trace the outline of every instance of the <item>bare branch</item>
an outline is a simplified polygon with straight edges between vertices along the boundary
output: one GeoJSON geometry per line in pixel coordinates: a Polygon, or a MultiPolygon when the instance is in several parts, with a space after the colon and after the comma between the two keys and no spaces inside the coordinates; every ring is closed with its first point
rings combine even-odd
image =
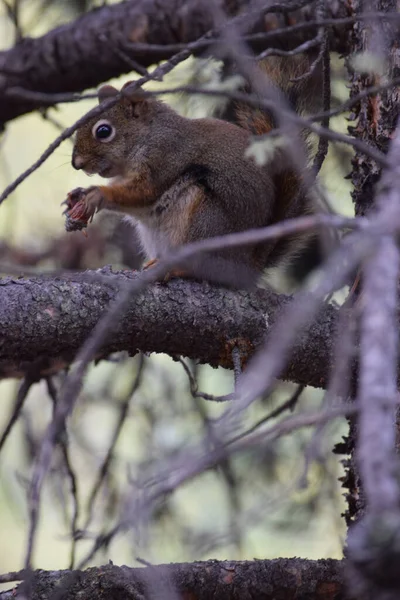
{"type": "MultiPolygon", "coordinates": [[[[35,571],[33,582],[33,599],[40,597],[44,600],[50,599],[56,588],[66,600],[78,597],[84,600],[110,600],[121,595],[128,600],[150,600],[156,591],[164,597],[165,581],[182,597],[205,598],[218,596],[219,600],[240,600],[246,597],[256,598],[265,597],[265,590],[269,590],[272,597],[278,597],[282,600],[288,600],[295,597],[299,600],[318,600],[323,592],[323,600],[333,600],[338,597],[344,600],[351,600],[351,596],[347,595],[343,580],[343,562],[331,559],[316,561],[301,559],[279,559],[269,561],[265,560],[249,561],[219,561],[215,560],[188,564],[153,565],[143,568],[118,567],[110,565],[89,569],[83,572],[57,571],[53,572],[35,571]]],[[[22,583],[16,590],[17,597],[24,595],[25,587],[22,583]]],[[[5,600],[9,592],[0,592],[0,599],[5,600]]]]}
{"type": "Polygon", "coordinates": [[[1,436],[0,441],[0,452],[3,447],[7,439],[19,417],[25,401],[29,391],[32,385],[36,380],[28,376],[25,377],[20,386],[12,413],[8,422],[1,436]]]}
{"type": "MultiPolygon", "coordinates": [[[[134,355],[139,349],[145,352],[164,352],[174,356],[185,356],[216,366],[233,367],[229,340],[241,339],[247,347],[250,356],[278,316],[280,310],[290,302],[290,298],[260,290],[255,293],[237,292],[200,283],[175,280],[167,284],[150,285],[138,296],[130,299],[126,314],[118,317],[107,340],[96,351],[97,358],[118,351],[126,351],[134,355]],[[188,334],[182,337],[182,330],[188,334]]],[[[2,377],[19,377],[34,366],[41,375],[57,371],[71,364],[80,348],[104,313],[117,297],[120,287],[138,278],[135,274],[115,273],[110,277],[108,271],[107,284],[83,278],[9,280],[0,286],[0,321],[2,332],[0,344],[0,370],[2,377]],[[34,296],[35,304],[29,301],[34,296]]],[[[318,320],[308,332],[290,361],[283,378],[318,387],[325,386],[330,366],[330,338],[334,333],[338,311],[333,307],[326,307],[318,320]],[[312,361],[307,368],[307,356],[312,361]]]]}

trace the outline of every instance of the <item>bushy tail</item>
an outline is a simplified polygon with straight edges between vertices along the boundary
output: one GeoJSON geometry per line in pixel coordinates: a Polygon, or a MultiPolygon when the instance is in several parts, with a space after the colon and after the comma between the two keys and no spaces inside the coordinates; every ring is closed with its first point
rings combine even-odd
{"type": "MultiPolygon", "coordinates": [[[[278,56],[271,56],[259,61],[258,66],[266,76],[266,84],[270,86],[271,91],[282,95],[291,109],[301,116],[310,115],[322,109],[322,81],[321,62],[314,64],[315,57],[314,53],[284,57],[278,56]]],[[[277,120],[274,111],[248,104],[233,101],[228,104],[221,118],[235,123],[256,135],[265,134],[277,126],[277,120]]],[[[249,80],[242,91],[257,95],[249,80]]]]}
{"type": "MultiPolygon", "coordinates": [[[[285,57],[271,56],[259,62],[259,67],[266,76],[266,97],[278,102],[277,111],[271,110],[240,102],[230,102],[222,118],[231,121],[255,135],[264,135],[279,125],[279,110],[286,103],[287,107],[303,117],[320,111],[322,107],[322,73],[320,64],[314,64],[315,53],[285,57]],[[268,86],[270,91],[268,96],[268,86]]],[[[314,209],[311,199],[303,186],[301,173],[291,166],[291,162],[284,150],[278,150],[268,166],[273,179],[278,200],[271,216],[271,223],[277,223],[283,219],[296,217],[312,213],[314,209]]],[[[318,243],[315,237],[307,235],[298,236],[294,235],[278,240],[269,258],[270,262],[280,263],[284,257],[289,263],[295,258],[293,254],[299,253],[311,242],[318,251],[318,243]]],[[[298,142],[303,145],[303,151],[308,162],[313,154],[311,141],[308,131],[304,130],[298,142]]],[[[257,95],[249,80],[243,91],[257,95]]]]}

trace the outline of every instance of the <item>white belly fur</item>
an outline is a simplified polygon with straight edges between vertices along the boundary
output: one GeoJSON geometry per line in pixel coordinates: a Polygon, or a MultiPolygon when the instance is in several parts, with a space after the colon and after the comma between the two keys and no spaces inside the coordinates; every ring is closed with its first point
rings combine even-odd
{"type": "MultiPolygon", "coordinates": [[[[172,241],[176,238],[177,228],[180,222],[179,216],[191,205],[193,198],[198,192],[198,188],[189,181],[181,180],[177,182],[158,199],[151,207],[139,209],[131,210],[129,215],[126,215],[126,220],[135,226],[143,252],[146,259],[160,258],[177,245],[172,241]]],[[[177,238],[182,239],[183,235],[181,233],[177,238]]]]}
{"type": "Polygon", "coordinates": [[[169,251],[171,247],[165,234],[160,229],[154,228],[148,225],[143,221],[131,216],[126,215],[125,220],[135,227],[140,243],[142,252],[147,260],[161,257],[169,251]]]}

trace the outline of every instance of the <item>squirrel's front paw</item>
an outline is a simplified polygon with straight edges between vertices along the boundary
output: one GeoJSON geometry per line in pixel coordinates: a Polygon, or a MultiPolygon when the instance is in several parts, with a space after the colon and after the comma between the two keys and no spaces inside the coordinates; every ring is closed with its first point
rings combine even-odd
{"type": "Polygon", "coordinates": [[[66,209],[64,210],[63,214],[66,214],[84,197],[85,193],[85,189],[80,187],[76,188],[67,194],[67,198],[61,203],[61,206],[65,205],[66,209]]]}
{"type": "Polygon", "coordinates": [[[100,209],[104,199],[99,187],[93,186],[87,189],[77,188],[68,194],[66,202],[67,206],[66,215],[66,221],[65,226],[67,231],[81,230],[87,227],[88,223],[92,221],[95,213],[100,209]]]}

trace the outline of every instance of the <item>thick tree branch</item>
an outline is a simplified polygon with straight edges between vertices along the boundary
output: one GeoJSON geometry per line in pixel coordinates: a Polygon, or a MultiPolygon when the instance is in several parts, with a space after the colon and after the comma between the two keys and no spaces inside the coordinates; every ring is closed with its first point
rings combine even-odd
{"type": "MultiPolygon", "coordinates": [[[[102,350],[102,355],[124,350],[132,354],[140,350],[146,352],[164,352],[173,356],[184,355],[215,366],[232,367],[231,351],[235,340],[244,353],[251,355],[290,298],[264,290],[251,293],[227,290],[204,283],[175,280],[168,283],[149,286],[141,295],[132,299],[128,310],[102,350]]],[[[101,272],[89,273],[68,278],[0,279],[0,377],[11,377],[34,373],[38,374],[58,369],[63,365],[71,363],[76,353],[118,292],[118,288],[131,274],[112,274],[106,269],[101,272]]],[[[337,310],[331,306],[326,306],[310,328],[300,339],[290,359],[283,378],[320,388],[326,385],[332,362],[332,343],[337,323],[337,310]]]]}
{"type": "MultiPolygon", "coordinates": [[[[331,559],[314,561],[294,558],[286,559],[247,561],[211,561],[186,564],[177,564],[153,566],[142,568],[117,567],[112,565],[89,569],[85,571],[35,571],[30,584],[31,598],[44,600],[61,597],[65,600],[78,597],[82,600],[99,598],[106,600],[121,598],[129,600],[161,598],[179,600],[180,598],[201,599],[235,600],[247,598],[269,600],[276,598],[283,600],[351,600],[351,596],[346,594],[343,579],[343,562],[331,559]]],[[[26,583],[22,583],[15,592],[0,592],[0,599],[26,596],[26,583]]]]}
{"type": "MultiPolygon", "coordinates": [[[[91,11],[73,22],[59,27],[38,38],[25,38],[14,47],[0,53],[0,114],[2,123],[43,106],[43,104],[7,95],[7,90],[16,87],[46,93],[77,92],[95,86],[113,77],[130,72],[136,63],[138,70],[169,58],[178,51],[179,45],[195,41],[213,27],[212,14],[206,2],[200,3],[193,0],[130,0],[111,6],[107,6],[91,11]]],[[[257,50],[272,46],[280,48],[294,47],[316,33],[310,28],[295,33],[276,35],[266,41],[254,40],[252,46],[257,50]]],[[[270,31],[286,24],[281,11],[254,22],[250,32],[270,31]]],[[[331,28],[331,49],[343,51],[346,25],[331,28]]],[[[229,16],[246,9],[247,0],[221,0],[221,4],[229,16]]],[[[331,18],[347,17],[346,1],[329,4],[327,16],[331,18]]],[[[311,4],[290,17],[292,22],[313,19],[314,15],[311,4]]],[[[197,50],[204,50],[204,42],[197,50]]]]}

